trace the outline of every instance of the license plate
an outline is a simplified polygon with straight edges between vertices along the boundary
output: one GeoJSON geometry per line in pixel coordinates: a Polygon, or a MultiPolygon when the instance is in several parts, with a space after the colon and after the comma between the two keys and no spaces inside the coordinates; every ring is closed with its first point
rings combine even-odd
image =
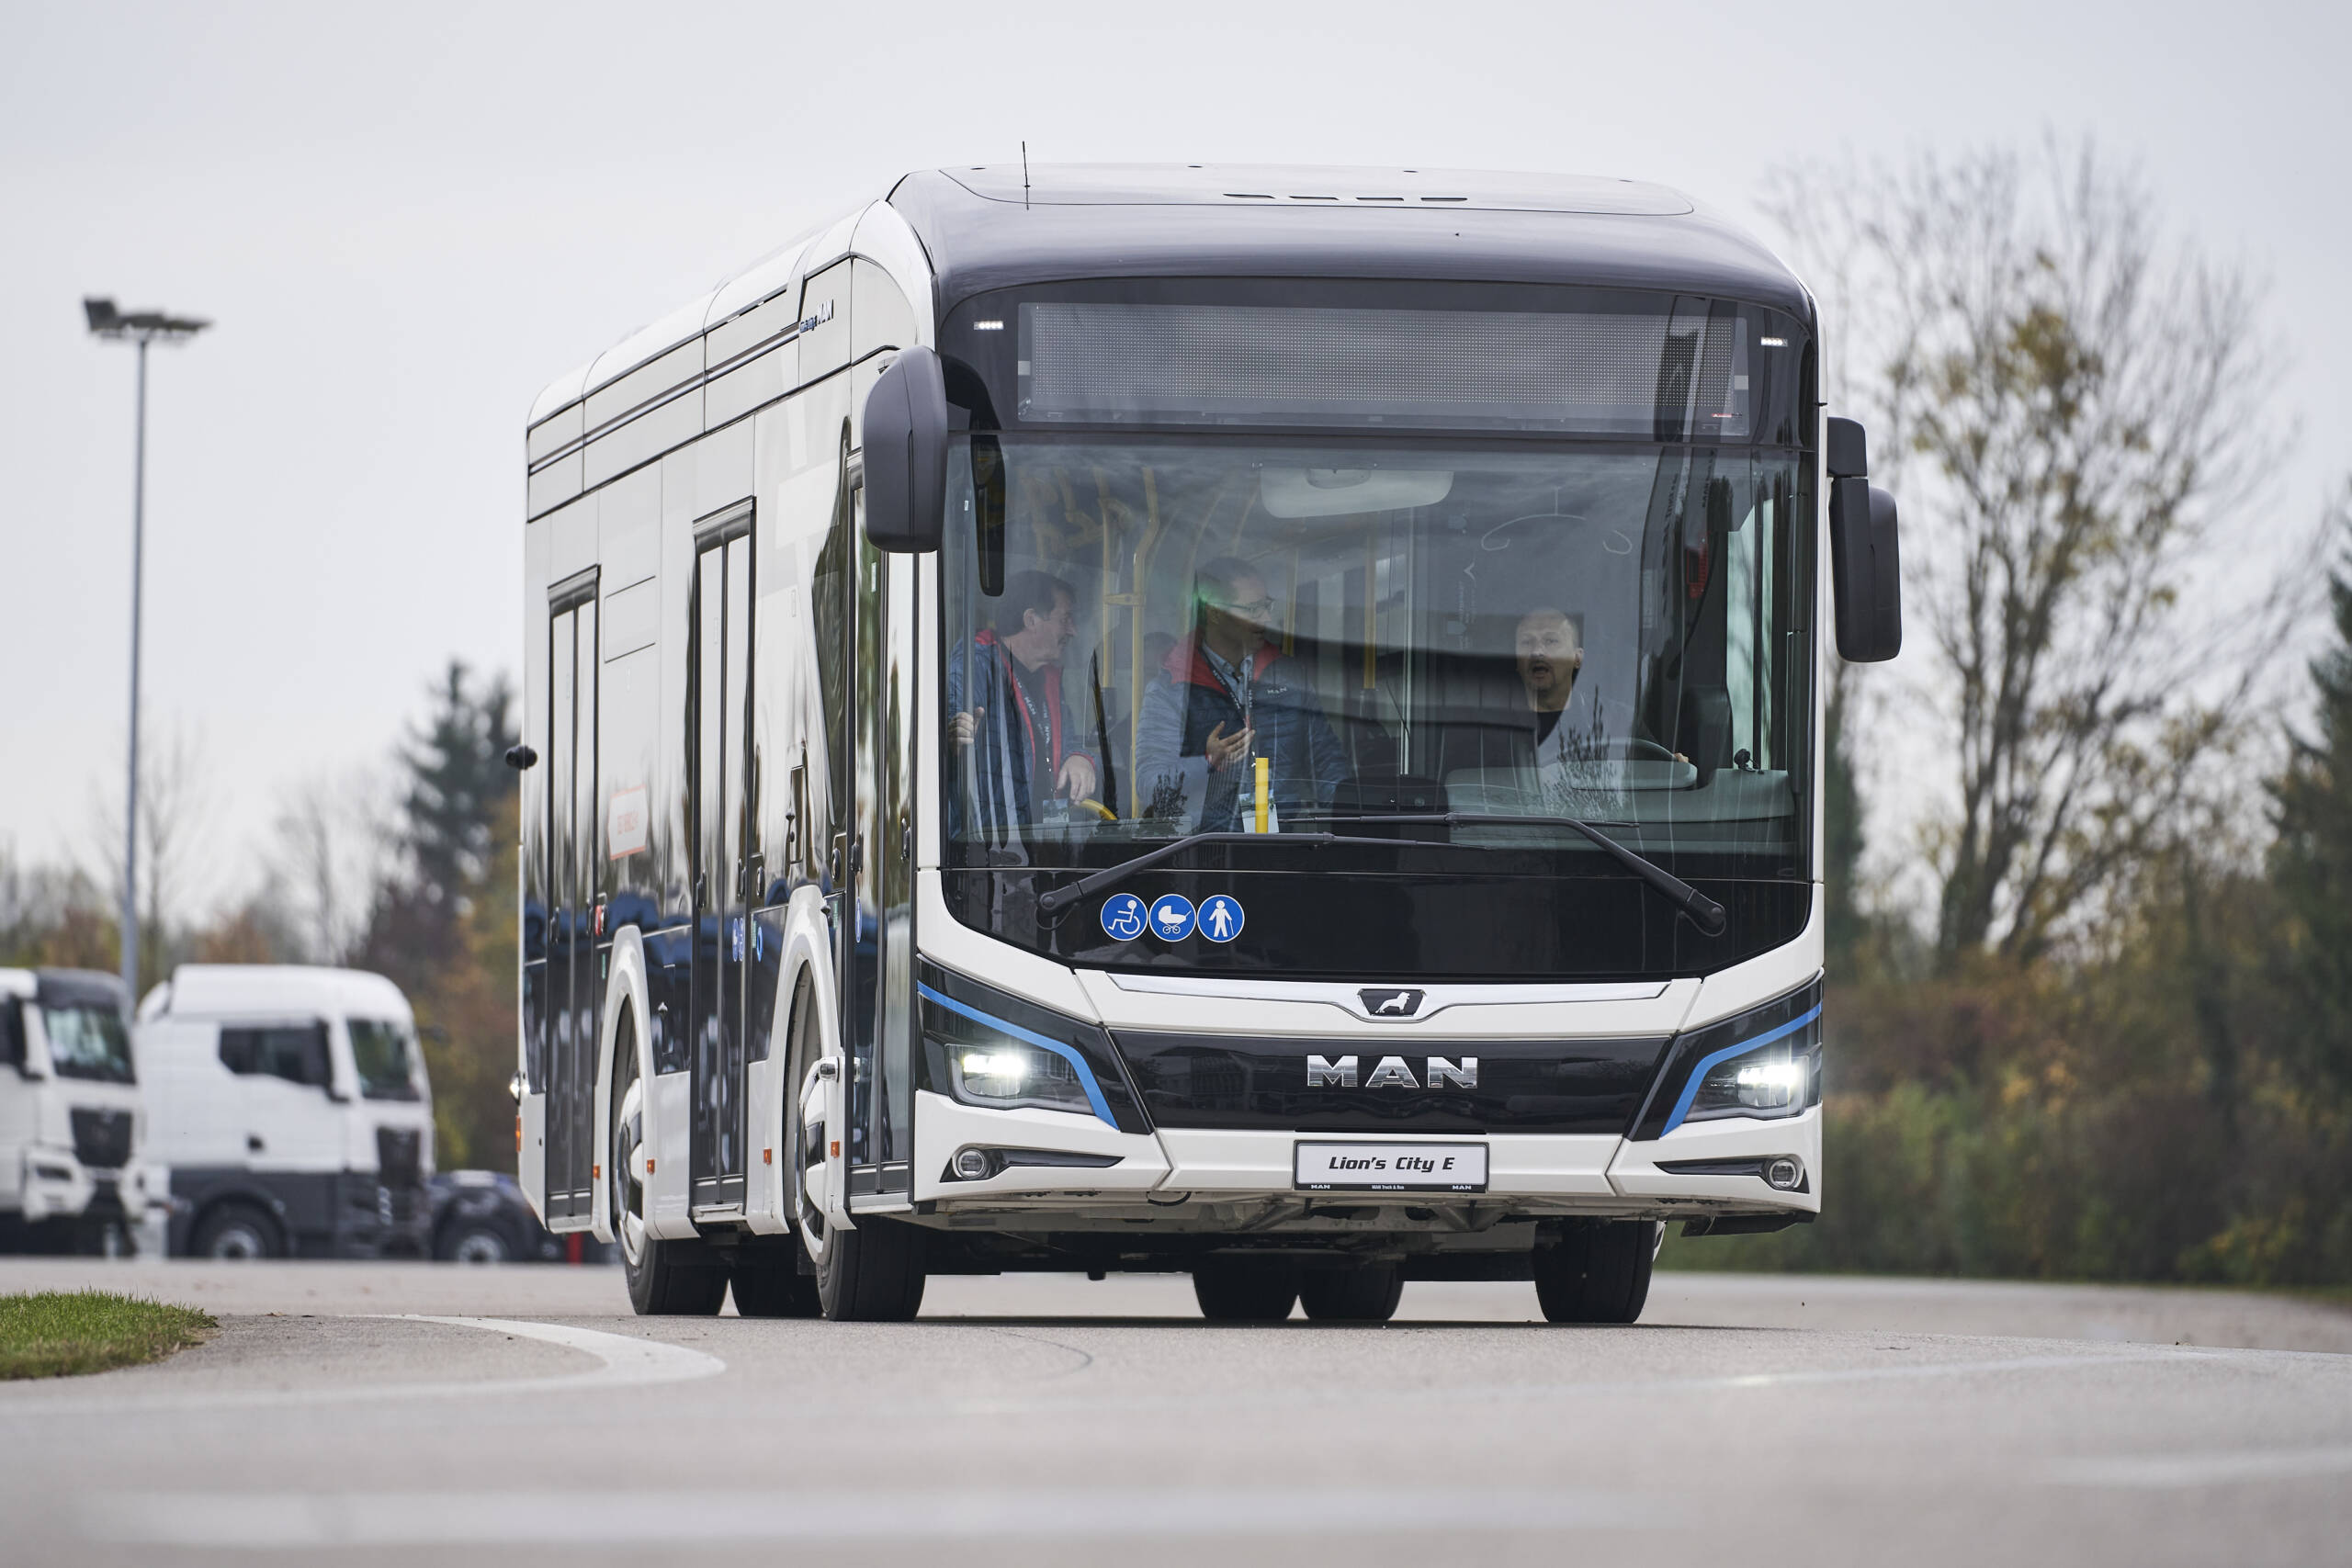
{"type": "Polygon", "coordinates": [[[1481,1145],[1301,1143],[1295,1145],[1295,1186],[1303,1190],[1424,1190],[1484,1191],[1487,1183],[1487,1145],[1481,1145]]]}

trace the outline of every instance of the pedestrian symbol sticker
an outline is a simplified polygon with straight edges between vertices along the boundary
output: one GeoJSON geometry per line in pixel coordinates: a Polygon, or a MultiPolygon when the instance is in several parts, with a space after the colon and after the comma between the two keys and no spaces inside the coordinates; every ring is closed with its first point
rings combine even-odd
{"type": "Polygon", "coordinates": [[[1106,900],[1101,912],[1101,923],[1106,935],[1118,942],[1132,941],[1143,934],[1147,921],[1147,908],[1136,895],[1121,892],[1106,900]]]}
{"type": "Polygon", "coordinates": [[[1168,942],[1179,941],[1192,933],[1195,920],[1194,908],[1191,901],[1181,895],[1170,894],[1161,897],[1150,906],[1149,923],[1154,933],[1168,942]]]}
{"type": "Polygon", "coordinates": [[[1247,920],[1242,906],[1231,896],[1219,894],[1201,902],[1196,921],[1201,933],[1211,941],[1219,943],[1230,942],[1240,933],[1247,920]]]}

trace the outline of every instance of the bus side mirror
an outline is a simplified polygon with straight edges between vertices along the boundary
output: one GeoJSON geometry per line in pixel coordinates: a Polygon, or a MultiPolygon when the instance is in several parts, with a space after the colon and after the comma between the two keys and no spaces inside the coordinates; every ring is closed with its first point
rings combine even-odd
{"type": "Polygon", "coordinates": [[[923,554],[940,548],[944,525],[948,424],[944,369],[936,352],[921,345],[902,350],[877,379],[865,405],[863,436],[863,463],[866,535],[877,550],[923,554]]]}
{"type": "Polygon", "coordinates": [[[1865,437],[1860,423],[1834,417],[1827,421],[1826,457],[1831,481],[1829,511],[1831,563],[1837,644],[1841,657],[1851,662],[1876,662],[1895,658],[1902,643],[1897,505],[1893,495],[1868,483],[1865,437]]]}

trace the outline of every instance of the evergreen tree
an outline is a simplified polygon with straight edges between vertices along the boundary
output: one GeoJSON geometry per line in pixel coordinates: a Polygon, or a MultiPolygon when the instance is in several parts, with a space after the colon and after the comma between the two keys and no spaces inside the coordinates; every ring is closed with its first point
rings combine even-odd
{"type": "Polygon", "coordinates": [[[420,890],[437,901],[461,896],[469,884],[483,874],[492,854],[491,825],[517,788],[516,774],[503,764],[503,752],[514,743],[512,692],[503,677],[494,677],[478,694],[469,690],[469,672],[463,661],[452,659],[437,694],[435,708],[401,759],[413,775],[403,804],[407,820],[406,845],[420,890]]]}
{"type": "Polygon", "coordinates": [[[435,1089],[437,1161],[444,1169],[466,1165],[503,1167],[512,1151],[504,1134],[514,1111],[505,1091],[514,1055],[514,883],[518,789],[503,754],[514,741],[512,690],[503,677],[475,690],[463,662],[451,660],[424,725],[401,754],[409,777],[402,799],[402,868],[380,886],[354,964],[390,977],[412,1000],[435,1089]],[[508,933],[501,947],[495,926],[508,933]]]}
{"type": "Polygon", "coordinates": [[[2309,666],[2318,699],[2317,729],[2311,736],[2290,732],[2289,765],[2271,787],[2277,837],[2268,857],[2272,883],[2287,918],[2279,961],[2314,1077],[2352,1091],[2352,496],[2339,513],[2347,551],[2330,580],[2335,644],[2309,666]]]}

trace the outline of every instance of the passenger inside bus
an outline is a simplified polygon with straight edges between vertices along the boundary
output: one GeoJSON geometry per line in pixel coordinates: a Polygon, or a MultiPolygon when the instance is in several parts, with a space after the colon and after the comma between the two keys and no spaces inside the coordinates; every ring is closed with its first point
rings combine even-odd
{"type": "Polygon", "coordinates": [[[975,635],[963,658],[951,660],[947,681],[953,738],[964,757],[980,817],[992,824],[1027,826],[1094,795],[1100,772],[1092,736],[1083,731],[1064,691],[1063,654],[1077,630],[1074,591],[1069,583],[1040,570],[1009,574],[990,626],[975,635]]]}
{"type": "Polygon", "coordinates": [[[1163,798],[1188,776],[1182,759],[1203,759],[1206,771],[1196,831],[1250,830],[1255,824],[1255,763],[1268,761],[1269,829],[1279,831],[1281,817],[1321,813],[1350,773],[1347,755],[1316,694],[1312,671],[1295,658],[1284,658],[1267,634],[1277,606],[1260,570],[1236,557],[1217,557],[1194,569],[1190,633],[1170,647],[1144,696],[1136,741],[1137,799],[1163,798]]]}

